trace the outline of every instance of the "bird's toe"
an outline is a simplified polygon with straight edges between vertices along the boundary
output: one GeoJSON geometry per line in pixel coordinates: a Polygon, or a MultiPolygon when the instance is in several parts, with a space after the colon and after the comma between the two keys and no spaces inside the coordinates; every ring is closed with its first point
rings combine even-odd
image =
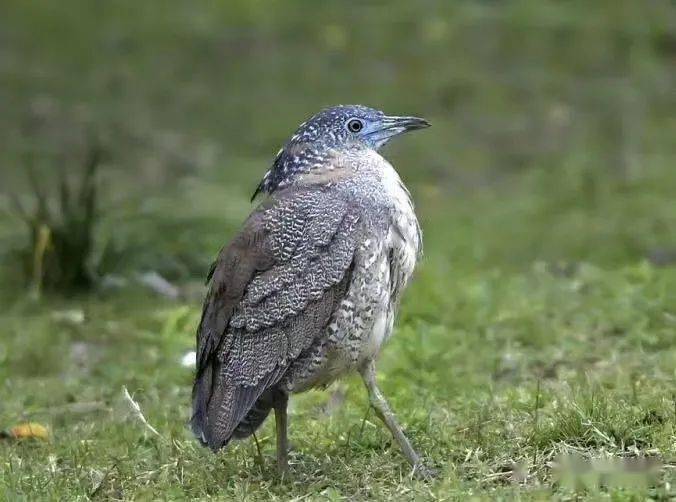
{"type": "Polygon", "coordinates": [[[412,476],[418,479],[426,481],[431,481],[439,477],[439,470],[421,463],[414,467],[412,472],[412,476]]]}

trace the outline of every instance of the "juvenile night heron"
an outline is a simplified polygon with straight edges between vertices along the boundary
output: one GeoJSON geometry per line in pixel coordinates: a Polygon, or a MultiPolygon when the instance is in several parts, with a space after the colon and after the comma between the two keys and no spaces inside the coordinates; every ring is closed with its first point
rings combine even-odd
{"type": "Polygon", "coordinates": [[[221,251],[209,275],[210,285],[197,335],[197,367],[193,393],[192,429],[199,439],[215,451],[228,444],[231,439],[249,436],[261,425],[271,410],[275,409],[278,467],[283,473],[287,468],[287,395],[327,385],[351,370],[359,370],[367,389],[371,405],[393,435],[414,469],[423,470],[420,458],[411,445],[377,385],[375,363],[383,343],[390,337],[398,304],[422,249],[421,232],[409,193],[393,167],[377,151],[395,136],[430,125],[424,119],[389,115],[361,105],[327,108],[303,123],[279,153],[254,194],[267,193],[267,199],[254,210],[232,242],[221,251]]]}

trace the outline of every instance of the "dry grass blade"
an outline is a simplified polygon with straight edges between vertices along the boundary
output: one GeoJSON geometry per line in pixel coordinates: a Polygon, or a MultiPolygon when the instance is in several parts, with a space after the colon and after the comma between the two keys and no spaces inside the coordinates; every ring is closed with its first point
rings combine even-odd
{"type": "Polygon", "coordinates": [[[123,386],[122,391],[124,400],[128,403],[130,409],[134,415],[136,419],[140,421],[148,431],[159,438],[165,440],[160,434],[147,420],[142,412],[140,406],[132,397],[125,386],[123,386]]]}

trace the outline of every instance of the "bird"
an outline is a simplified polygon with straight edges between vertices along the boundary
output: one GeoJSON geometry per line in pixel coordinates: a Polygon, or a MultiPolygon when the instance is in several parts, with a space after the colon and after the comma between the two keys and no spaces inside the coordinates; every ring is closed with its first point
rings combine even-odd
{"type": "Polygon", "coordinates": [[[424,119],[412,116],[389,116],[376,109],[360,105],[340,105],[324,109],[301,124],[279,152],[255,190],[252,199],[263,198],[228,245],[221,249],[207,276],[208,289],[196,335],[196,369],[193,387],[191,429],[200,442],[216,452],[232,440],[252,436],[273,409],[275,414],[277,467],[281,475],[288,472],[287,406],[289,395],[323,387],[356,370],[361,376],[372,407],[396,441],[415,473],[428,473],[376,382],[376,363],[384,343],[390,338],[401,297],[422,254],[422,234],[410,193],[393,167],[378,151],[393,138],[431,125],[424,119]]]}

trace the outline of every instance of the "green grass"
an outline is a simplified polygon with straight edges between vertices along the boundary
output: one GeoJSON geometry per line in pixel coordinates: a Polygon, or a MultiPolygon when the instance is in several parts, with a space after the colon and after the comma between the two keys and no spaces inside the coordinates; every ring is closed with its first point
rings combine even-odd
{"type": "MultiPolygon", "coordinates": [[[[562,262],[546,247],[531,253],[545,257],[531,260],[528,251],[535,243],[515,237],[526,232],[535,242],[538,232],[548,233],[554,201],[524,200],[531,183],[542,183],[528,175],[518,180],[522,198],[513,186],[499,210],[485,201],[507,195],[501,189],[484,189],[462,199],[463,207],[428,193],[421,208],[428,236],[427,255],[405,299],[395,337],[385,349],[379,367],[382,387],[415,445],[439,471],[439,478],[429,483],[410,479],[408,466],[385,429],[368,410],[365,393],[357,377],[337,386],[345,403],[327,407],[333,391],[308,393],[293,398],[291,417],[292,468],[289,478],[280,481],[274,471],[274,425],[268,422],[258,436],[264,458],[260,465],[253,440],[236,443],[217,456],[200,447],[187,432],[192,371],[180,366],[179,359],[191,347],[199,312],[198,301],[174,302],[156,299],[137,287],[67,300],[15,300],[2,316],[0,424],[8,426],[28,418],[51,426],[51,441],[0,441],[0,489],[8,499],[41,495],[56,499],[98,496],[125,498],[235,497],[256,499],[301,497],[407,499],[486,497],[542,498],[572,495],[570,484],[556,483],[554,464],[560,456],[577,455],[586,458],[653,458],[663,467],[645,487],[626,476],[627,488],[595,488],[593,480],[578,486],[579,494],[617,499],[673,496],[676,426],[675,376],[676,270],[630,259],[605,248],[588,248],[588,260],[562,262]],[[132,415],[122,397],[122,385],[130,390],[162,438],[150,435],[132,415]],[[84,321],[68,320],[71,310],[84,312],[84,321]]],[[[560,238],[558,251],[569,256],[595,239],[593,220],[604,215],[613,229],[612,213],[650,241],[650,229],[641,227],[644,217],[637,206],[625,214],[615,211],[625,187],[583,212],[575,237],[560,238]]],[[[560,228],[579,220],[568,211],[558,218],[560,228]]],[[[640,193],[660,196],[652,183],[645,183],[640,193]]],[[[670,201],[665,196],[651,210],[653,216],[670,201]]],[[[621,241],[620,230],[607,238],[621,241]]]]}
{"type": "Polygon", "coordinates": [[[201,6],[179,0],[135,4],[124,2],[9,0],[0,22],[0,138],[0,303],[0,430],[30,419],[50,426],[50,441],[0,439],[0,499],[295,499],[512,499],[671,500],[676,494],[676,266],[654,257],[676,255],[676,134],[673,7],[669,0],[462,2],[358,2],[255,2],[240,0],[201,6]],[[431,483],[409,478],[410,467],[369,409],[362,385],[355,376],[328,390],[293,397],[290,419],[291,473],[283,480],[274,473],[274,424],[267,423],[258,435],[263,463],[253,441],[237,442],[216,456],[198,445],[188,432],[192,371],[178,364],[185,351],[192,349],[208,263],[250,212],[249,195],[292,128],[320,107],[343,102],[367,103],[396,114],[418,114],[431,120],[433,127],[390,146],[386,153],[412,190],[425,235],[425,256],[402,303],[397,330],[378,363],[380,384],[415,446],[440,473],[431,483]],[[127,279],[127,287],[76,296],[29,297],[15,258],[28,239],[12,208],[8,191],[29,203],[25,174],[28,156],[49,188],[55,168],[80,165],[83,135],[98,132],[109,154],[100,169],[101,220],[95,234],[97,271],[127,279]],[[134,281],[138,272],[160,272],[185,292],[180,301],[159,298],[134,281]],[[126,385],[160,436],[152,435],[131,413],[121,394],[126,385]],[[612,474],[601,461],[654,462],[655,470],[612,474]]]}

